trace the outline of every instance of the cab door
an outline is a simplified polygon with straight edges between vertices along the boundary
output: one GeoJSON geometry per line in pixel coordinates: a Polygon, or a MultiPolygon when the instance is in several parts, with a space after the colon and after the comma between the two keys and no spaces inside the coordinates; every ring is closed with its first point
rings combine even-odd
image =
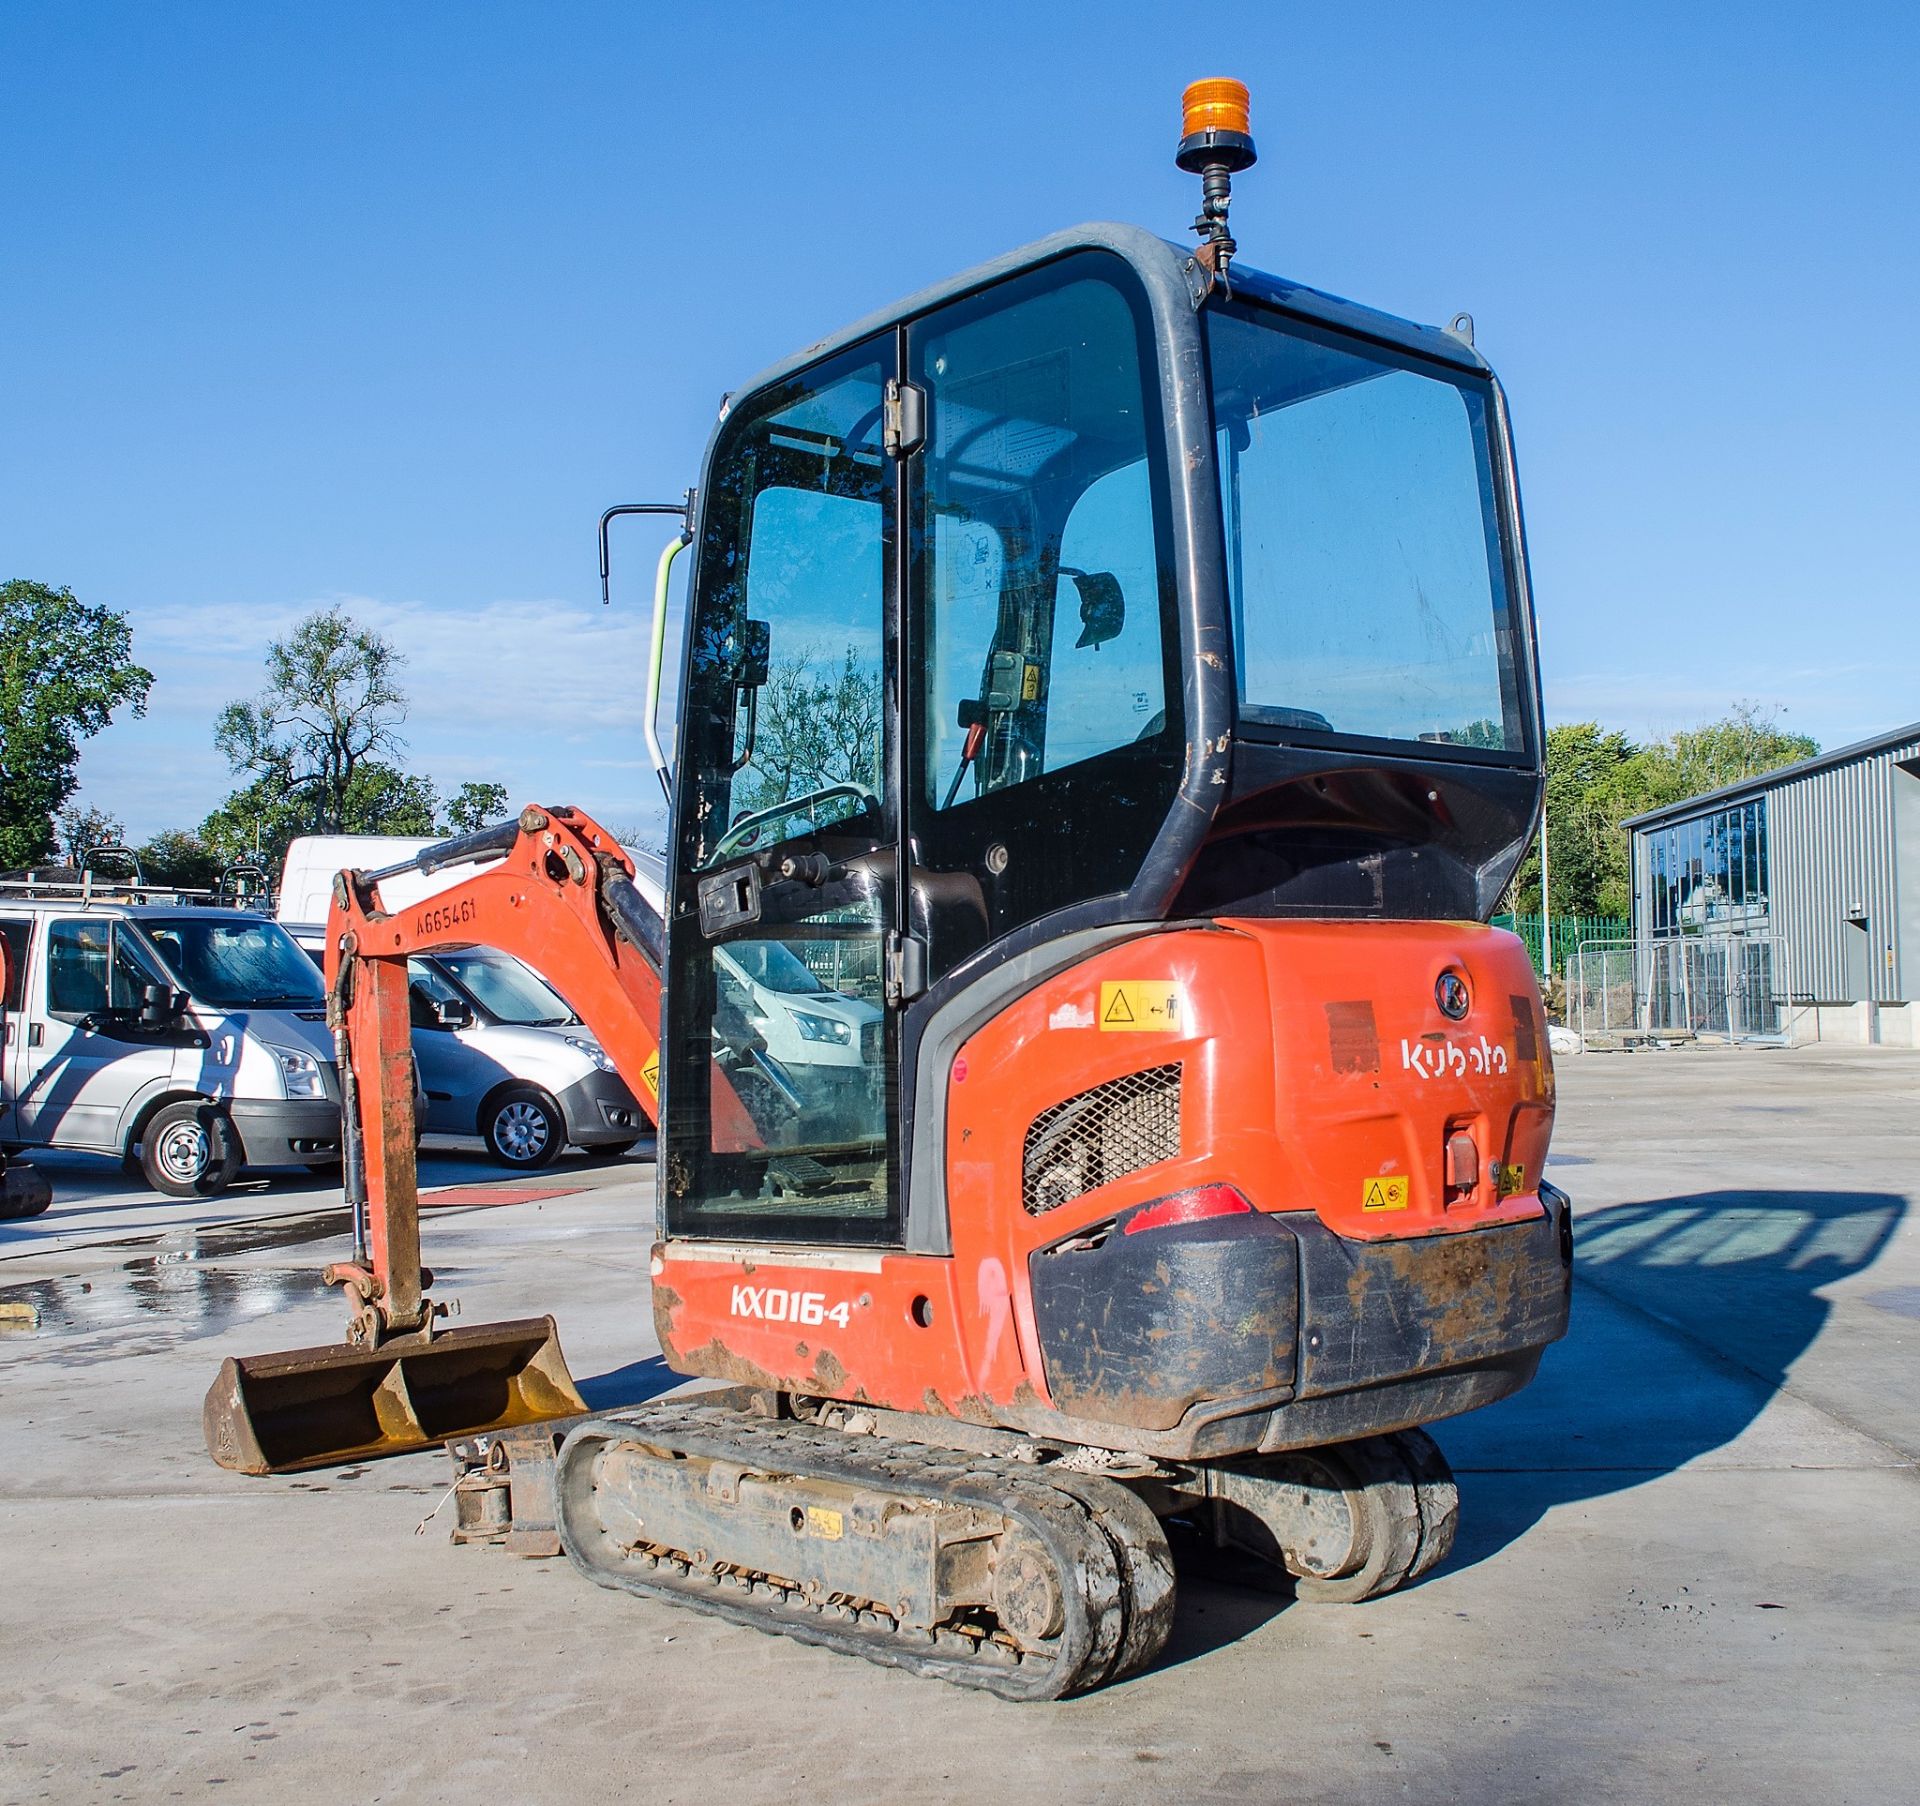
{"type": "Polygon", "coordinates": [[[897,1011],[886,980],[889,951],[896,949],[897,787],[892,774],[897,703],[895,461],[886,442],[896,337],[889,332],[748,399],[724,426],[710,468],[696,578],[680,739],[667,1010],[664,1194],[670,1234],[750,1240],[887,1243],[900,1239],[895,1159],[897,1011]],[[754,1127],[714,1103],[714,1065],[754,1127]],[[743,979],[776,967],[788,976],[781,989],[743,979]],[[833,994],[873,1007],[841,1008],[833,994]]]}

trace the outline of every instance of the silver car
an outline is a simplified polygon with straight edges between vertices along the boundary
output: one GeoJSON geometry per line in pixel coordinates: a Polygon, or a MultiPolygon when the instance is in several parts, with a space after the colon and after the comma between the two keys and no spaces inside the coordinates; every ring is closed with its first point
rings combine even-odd
{"type": "Polygon", "coordinates": [[[426,1098],[423,1127],[427,1132],[482,1137],[495,1157],[510,1167],[530,1169],[545,1165],[569,1143],[607,1154],[623,1153],[650,1129],[650,1121],[608,1057],[562,997],[521,961],[496,949],[472,947],[410,958],[408,965],[413,1047],[426,1098]]]}

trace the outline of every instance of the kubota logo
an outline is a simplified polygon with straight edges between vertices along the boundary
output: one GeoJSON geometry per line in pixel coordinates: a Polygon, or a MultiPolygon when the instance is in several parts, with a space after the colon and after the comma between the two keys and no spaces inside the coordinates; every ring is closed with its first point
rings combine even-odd
{"type": "Polygon", "coordinates": [[[1476,1044],[1439,1040],[1401,1041],[1403,1070],[1413,1072],[1422,1078],[1463,1077],[1470,1072],[1476,1075],[1505,1074],[1509,1071],[1509,1058],[1505,1048],[1481,1036],[1476,1044]]]}

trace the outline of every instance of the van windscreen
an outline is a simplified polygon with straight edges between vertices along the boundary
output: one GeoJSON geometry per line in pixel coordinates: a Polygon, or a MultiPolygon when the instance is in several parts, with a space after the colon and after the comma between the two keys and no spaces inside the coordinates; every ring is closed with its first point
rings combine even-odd
{"type": "Polygon", "coordinates": [[[255,917],[182,916],[141,922],[142,929],[178,982],[197,1001],[215,1009],[322,1007],[326,998],[320,973],[280,924],[255,917]]]}

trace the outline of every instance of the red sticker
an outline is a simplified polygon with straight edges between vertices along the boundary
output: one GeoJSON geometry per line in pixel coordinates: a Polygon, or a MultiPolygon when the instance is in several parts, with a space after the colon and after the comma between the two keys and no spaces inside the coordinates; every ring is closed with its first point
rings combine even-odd
{"type": "Polygon", "coordinates": [[[954,1084],[965,1082],[968,1075],[968,1064],[965,1057],[955,1059],[952,1069],[952,1077],[954,1084]]]}

